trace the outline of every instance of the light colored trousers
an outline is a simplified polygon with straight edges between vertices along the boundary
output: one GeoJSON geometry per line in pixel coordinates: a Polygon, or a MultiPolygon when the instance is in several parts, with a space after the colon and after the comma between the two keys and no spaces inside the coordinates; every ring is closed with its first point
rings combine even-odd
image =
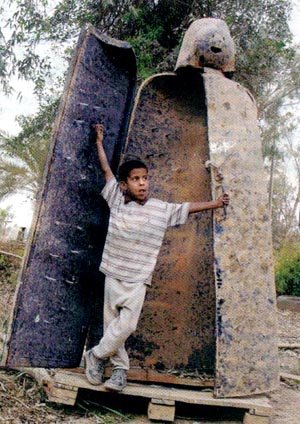
{"type": "Polygon", "coordinates": [[[146,290],[146,285],[143,283],[130,283],[106,276],[105,282],[104,303],[104,334],[98,345],[92,348],[93,352],[99,359],[110,358],[113,368],[129,369],[129,359],[125,347],[125,341],[136,329],[139,318],[144,302],[146,290]]]}

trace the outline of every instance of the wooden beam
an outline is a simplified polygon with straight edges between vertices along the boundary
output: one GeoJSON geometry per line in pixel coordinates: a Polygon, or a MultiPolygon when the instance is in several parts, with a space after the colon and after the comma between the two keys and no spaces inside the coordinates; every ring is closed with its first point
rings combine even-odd
{"type": "Polygon", "coordinates": [[[283,381],[292,381],[298,383],[300,383],[300,375],[293,374],[287,373],[280,373],[280,379],[283,381]]]}
{"type": "MultiPolygon", "coordinates": [[[[127,387],[120,394],[155,399],[159,399],[183,403],[237,408],[256,411],[254,412],[267,416],[271,414],[272,408],[267,397],[261,395],[242,397],[244,398],[215,398],[212,392],[194,389],[189,390],[181,388],[148,385],[129,383],[127,387]]],[[[67,389],[76,387],[93,390],[99,392],[108,392],[103,385],[95,386],[91,385],[87,380],[84,374],[63,370],[56,373],[53,379],[53,386],[61,389],[64,387],[67,389]]]]}
{"type": "Polygon", "coordinates": [[[298,343],[281,343],[278,345],[279,349],[300,349],[300,344],[298,343]]]}
{"type": "Polygon", "coordinates": [[[154,420],[165,421],[173,422],[175,418],[175,401],[171,401],[162,399],[151,399],[148,406],[148,417],[150,420],[154,420]]]}
{"type": "Polygon", "coordinates": [[[53,386],[52,386],[48,392],[48,400],[51,402],[74,406],[75,405],[78,391],[78,388],[73,389],[75,390],[64,388],[60,388],[53,386]]]}
{"type": "Polygon", "coordinates": [[[2,255],[11,256],[15,258],[22,259],[23,257],[19,255],[15,254],[11,252],[8,252],[0,250],[0,254],[2,255]]]}
{"type": "Polygon", "coordinates": [[[251,413],[246,413],[244,417],[243,424],[269,424],[270,422],[270,417],[266,416],[262,416],[250,414],[251,413]]]}

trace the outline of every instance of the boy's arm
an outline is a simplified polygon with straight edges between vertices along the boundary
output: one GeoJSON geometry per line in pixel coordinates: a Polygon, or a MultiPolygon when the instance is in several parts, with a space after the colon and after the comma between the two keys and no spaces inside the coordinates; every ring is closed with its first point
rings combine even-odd
{"type": "Polygon", "coordinates": [[[221,194],[216,200],[212,201],[204,202],[193,202],[189,203],[189,214],[200,212],[205,210],[214,209],[229,205],[229,195],[226,193],[221,194]]]}
{"type": "Polygon", "coordinates": [[[106,182],[113,176],[113,173],[110,167],[105,151],[103,146],[103,142],[104,126],[101,124],[96,124],[95,126],[96,136],[96,140],[98,155],[99,160],[101,168],[104,174],[106,182]]]}

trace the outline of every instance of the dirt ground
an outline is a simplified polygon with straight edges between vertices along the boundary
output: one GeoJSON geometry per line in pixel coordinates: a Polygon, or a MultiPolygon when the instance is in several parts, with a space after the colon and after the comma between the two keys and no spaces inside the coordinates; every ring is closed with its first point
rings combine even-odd
{"type": "MultiPolygon", "coordinates": [[[[76,405],[72,407],[62,406],[48,402],[45,393],[39,384],[25,373],[20,371],[7,370],[0,368],[0,423],[27,424],[114,424],[122,423],[135,424],[145,424],[150,423],[146,417],[147,411],[147,401],[138,401],[134,398],[122,397],[126,400],[122,402],[109,395],[80,391],[76,405]]],[[[274,415],[271,420],[271,424],[300,424],[300,385],[290,380],[282,381],[278,390],[268,396],[273,407],[274,415]]],[[[221,409],[185,406],[179,406],[176,410],[176,424],[227,424],[242,423],[241,411],[235,412],[221,409]]],[[[279,331],[280,344],[300,344],[300,313],[285,311],[278,311],[279,331]]],[[[15,288],[12,284],[0,284],[0,343],[4,336],[7,325],[9,310],[8,305],[12,305],[15,288]]],[[[280,348],[280,362],[282,372],[300,375],[300,349],[280,348]]]]}

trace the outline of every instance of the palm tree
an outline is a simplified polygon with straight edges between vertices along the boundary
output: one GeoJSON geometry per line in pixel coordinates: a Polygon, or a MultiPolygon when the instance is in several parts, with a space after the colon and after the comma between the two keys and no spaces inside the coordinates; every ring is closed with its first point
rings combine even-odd
{"type": "Polygon", "coordinates": [[[38,187],[41,181],[48,143],[51,133],[52,125],[57,106],[57,101],[53,101],[52,103],[46,106],[40,106],[39,112],[36,115],[27,117],[22,116],[17,119],[22,129],[20,133],[16,136],[10,136],[5,133],[0,131],[0,200],[10,195],[21,191],[27,193],[34,200],[36,196],[38,187]]]}

